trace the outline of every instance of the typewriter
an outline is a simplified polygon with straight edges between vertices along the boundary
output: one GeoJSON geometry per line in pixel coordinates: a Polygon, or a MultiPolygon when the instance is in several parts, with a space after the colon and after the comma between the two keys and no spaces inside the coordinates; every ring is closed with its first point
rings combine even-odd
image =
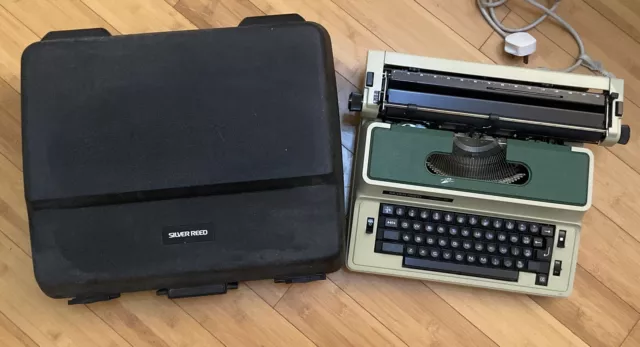
{"type": "Polygon", "coordinates": [[[369,51],[363,93],[351,93],[349,107],[353,111],[361,111],[362,118],[358,132],[352,183],[347,267],[353,271],[459,284],[538,295],[562,297],[571,294],[576,269],[582,217],[591,206],[594,156],[583,144],[613,145],[627,143],[631,128],[622,124],[623,102],[623,80],[617,79],[422,57],[383,51],[369,51]]]}

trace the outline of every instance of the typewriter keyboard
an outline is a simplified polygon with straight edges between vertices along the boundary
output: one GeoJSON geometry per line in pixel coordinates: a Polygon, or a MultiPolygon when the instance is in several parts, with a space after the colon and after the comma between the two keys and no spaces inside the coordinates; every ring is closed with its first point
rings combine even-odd
{"type": "MultiPolygon", "coordinates": [[[[381,204],[378,219],[378,226],[376,233],[375,252],[403,256],[403,267],[508,281],[518,281],[519,271],[536,273],[536,285],[547,286],[551,265],[555,226],[518,220],[504,219],[472,214],[465,214],[439,210],[432,210],[400,205],[381,204]]],[[[561,264],[555,264],[555,272],[559,271],[561,264]]]]}

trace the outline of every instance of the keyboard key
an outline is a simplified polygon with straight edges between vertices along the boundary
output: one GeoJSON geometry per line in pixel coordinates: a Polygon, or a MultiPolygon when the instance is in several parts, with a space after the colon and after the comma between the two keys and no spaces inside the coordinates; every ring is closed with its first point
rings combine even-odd
{"type": "Polygon", "coordinates": [[[461,243],[459,239],[451,239],[450,243],[451,247],[452,248],[456,249],[460,247],[461,245],[461,243]]]}
{"type": "Polygon", "coordinates": [[[467,227],[463,227],[460,232],[462,237],[469,237],[471,234],[471,229],[467,227]]]}
{"type": "Polygon", "coordinates": [[[432,271],[437,271],[449,273],[493,279],[517,282],[519,273],[516,271],[467,265],[448,262],[435,261],[427,259],[423,259],[411,257],[405,257],[403,261],[403,267],[414,268],[432,271]]]}
{"type": "Polygon", "coordinates": [[[520,247],[516,247],[512,246],[511,249],[511,255],[515,257],[519,257],[522,251],[520,247]]]}
{"type": "Polygon", "coordinates": [[[403,229],[409,229],[410,224],[409,221],[403,220],[400,223],[400,228],[403,229]]]}
{"type": "Polygon", "coordinates": [[[513,266],[513,259],[509,258],[505,258],[504,257],[503,262],[504,267],[508,268],[512,268],[513,266]]]}
{"type": "Polygon", "coordinates": [[[438,211],[432,211],[432,215],[431,216],[432,220],[436,221],[440,221],[442,218],[442,212],[438,211]]]}
{"type": "Polygon", "coordinates": [[[484,234],[482,230],[480,229],[473,229],[473,237],[476,239],[482,239],[484,236],[484,234]]]}
{"type": "Polygon", "coordinates": [[[544,249],[536,250],[536,254],[535,258],[536,260],[545,261],[550,261],[551,259],[551,248],[552,247],[548,246],[544,249]]]}
{"type": "Polygon", "coordinates": [[[462,243],[462,245],[465,250],[469,250],[473,248],[473,242],[469,240],[463,240],[462,243]]]}
{"type": "Polygon", "coordinates": [[[404,246],[403,244],[391,243],[387,242],[377,241],[376,244],[376,251],[382,253],[401,255],[403,255],[404,251],[404,246]]]}
{"type": "Polygon", "coordinates": [[[383,235],[383,239],[388,240],[395,241],[399,241],[400,239],[400,232],[393,230],[384,230],[383,235]]]}
{"type": "Polygon", "coordinates": [[[549,274],[550,262],[529,261],[527,265],[527,270],[531,272],[549,274]]]}
{"type": "Polygon", "coordinates": [[[496,267],[500,267],[501,265],[501,258],[499,257],[494,257],[496,256],[492,257],[491,258],[491,265],[492,265],[496,267]]]}
{"type": "Polygon", "coordinates": [[[394,218],[386,218],[385,221],[385,227],[397,228],[398,224],[398,220],[394,218]]]}
{"type": "Polygon", "coordinates": [[[435,236],[427,235],[425,239],[426,243],[426,244],[431,245],[435,245],[437,241],[436,237],[435,236]]]}
{"type": "Polygon", "coordinates": [[[421,222],[413,222],[412,225],[413,230],[417,231],[421,231],[423,226],[421,222]]]}
{"type": "Polygon", "coordinates": [[[475,263],[476,259],[476,255],[474,254],[467,254],[467,255],[466,259],[468,263],[475,263]]]}
{"type": "Polygon", "coordinates": [[[526,261],[521,259],[517,259],[515,263],[515,267],[520,270],[526,268],[526,261]]]}
{"type": "Polygon", "coordinates": [[[495,253],[497,249],[497,245],[494,243],[490,243],[486,245],[487,252],[491,253],[495,253]]]}
{"type": "Polygon", "coordinates": [[[510,242],[515,244],[519,242],[520,236],[519,238],[519,234],[509,234],[509,240],[510,242]]]}
{"type": "Polygon", "coordinates": [[[446,222],[449,223],[453,222],[455,217],[453,213],[451,213],[447,212],[443,214],[443,217],[446,222]]]}
{"type": "Polygon", "coordinates": [[[407,215],[411,218],[417,218],[415,217],[419,214],[418,213],[417,209],[413,208],[411,208],[407,210],[407,215]]]}
{"type": "Polygon", "coordinates": [[[482,217],[480,220],[480,224],[484,227],[489,227],[490,223],[490,218],[486,217],[482,217]]]}
{"type": "Polygon", "coordinates": [[[438,259],[440,255],[440,250],[438,249],[432,248],[434,249],[430,249],[430,255],[432,259],[438,259]]]}
{"type": "Polygon", "coordinates": [[[407,245],[406,248],[406,254],[411,256],[416,254],[417,250],[417,247],[413,245],[407,245]]]}
{"type": "Polygon", "coordinates": [[[540,226],[537,224],[532,223],[529,227],[529,231],[533,234],[538,234],[540,231],[540,226]]]}
{"type": "Polygon", "coordinates": [[[512,220],[506,220],[504,224],[505,228],[506,229],[510,231],[515,229],[516,225],[514,221],[512,220]]]}
{"type": "Polygon", "coordinates": [[[414,242],[418,244],[420,244],[424,242],[424,238],[423,235],[419,234],[415,234],[414,237],[414,242]]]}
{"type": "Polygon", "coordinates": [[[537,274],[535,283],[536,285],[547,286],[548,282],[548,275],[546,274],[537,274]]]}
{"type": "Polygon", "coordinates": [[[442,237],[438,239],[438,245],[443,248],[448,246],[449,242],[449,239],[445,237],[442,237]]]}
{"type": "Polygon", "coordinates": [[[450,226],[449,229],[449,234],[452,236],[457,236],[459,232],[459,227],[455,226],[450,226]]]}
{"type": "Polygon", "coordinates": [[[433,233],[435,230],[435,225],[432,223],[426,223],[425,222],[424,227],[425,232],[429,233],[433,233]]]}
{"type": "Polygon", "coordinates": [[[498,250],[500,254],[505,255],[509,253],[509,246],[501,244],[500,246],[499,244],[498,250]]]}
{"type": "Polygon", "coordinates": [[[536,248],[542,248],[544,246],[543,243],[543,238],[539,237],[534,237],[533,242],[533,246],[536,248]]]}
{"type": "Polygon", "coordinates": [[[553,237],[554,235],[554,227],[552,226],[542,226],[541,229],[541,236],[548,237],[553,237]]]}
{"type": "Polygon", "coordinates": [[[403,207],[396,207],[396,208],[395,212],[397,216],[404,216],[405,212],[405,208],[403,207]]]}
{"type": "Polygon", "coordinates": [[[391,205],[382,205],[382,214],[389,215],[393,215],[394,213],[394,207],[391,205]]]}
{"type": "Polygon", "coordinates": [[[503,220],[501,219],[494,219],[492,224],[494,229],[501,229],[503,225],[503,220]]]}
{"type": "Polygon", "coordinates": [[[486,255],[479,255],[478,258],[479,263],[483,265],[487,265],[489,262],[489,257],[486,255]]]}
{"type": "Polygon", "coordinates": [[[473,226],[477,225],[479,223],[479,219],[478,216],[473,216],[473,215],[468,217],[468,223],[473,226]]]}
{"type": "Polygon", "coordinates": [[[522,252],[524,257],[529,259],[532,258],[533,254],[533,250],[530,248],[524,248],[522,252]]]}
{"type": "Polygon", "coordinates": [[[523,235],[521,239],[521,243],[524,245],[531,245],[532,241],[532,236],[528,235],[523,235]]]}
{"type": "Polygon", "coordinates": [[[499,242],[506,242],[508,236],[507,233],[503,232],[499,232],[497,235],[497,238],[499,242]]]}
{"type": "Polygon", "coordinates": [[[456,222],[459,224],[463,225],[465,224],[467,220],[467,216],[465,215],[459,214],[457,215],[456,216],[456,222]]]}
{"type": "Polygon", "coordinates": [[[428,251],[427,248],[423,247],[419,247],[418,249],[418,253],[420,255],[418,256],[425,257],[428,255],[428,251]]]}
{"type": "Polygon", "coordinates": [[[447,227],[444,225],[437,225],[436,230],[438,234],[443,234],[447,231],[447,227]]]}
{"type": "Polygon", "coordinates": [[[518,231],[522,232],[526,232],[528,228],[527,224],[523,222],[519,222],[518,221],[517,226],[518,231]]]}
{"type": "Polygon", "coordinates": [[[410,233],[406,232],[402,234],[402,240],[405,242],[409,242],[413,239],[413,235],[410,233]]]}
{"type": "Polygon", "coordinates": [[[453,257],[453,251],[449,250],[442,250],[442,258],[446,260],[451,260],[453,257]]]}
{"type": "Polygon", "coordinates": [[[474,249],[478,252],[482,252],[484,249],[484,244],[481,242],[475,242],[474,247],[474,249]]]}
{"type": "Polygon", "coordinates": [[[424,220],[425,220],[429,218],[429,211],[427,210],[420,210],[420,218],[424,220]]]}
{"type": "Polygon", "coordinates": [[[461,262],[465,260],[465,256],[464,252],[455,252],[454,255],[455,260],[459,262],[461,262]]]}
{"type": "Polygon", "coordinates": [[[490,230],[489,230],[485,232],[485,239],[490,241],[494,240],[495,236],[495,232],[490,230]]]}

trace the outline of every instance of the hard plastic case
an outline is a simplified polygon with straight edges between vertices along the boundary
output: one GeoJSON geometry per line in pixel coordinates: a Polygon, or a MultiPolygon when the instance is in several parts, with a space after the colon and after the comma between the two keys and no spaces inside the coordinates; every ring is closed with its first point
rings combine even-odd
{"type": "Polygon", "coordinates": [[[122,292],[157,289],[159,293],[175,297],[222,293],[239,281],[273,278],[277,281],[300,282],[318,279],[342,266],[345,242],[344,195],[338,107],[331,44],[328,33],[318,24],[307,22],[297,15],[248,18],[234,28],[113,36],[103,29],[54,32],[26,49],[22,58],[22,85],[24,180],[36,279],[44,293],[55,298],[75,298],[69,303],[84,303],[115,298],[122,292]]]}

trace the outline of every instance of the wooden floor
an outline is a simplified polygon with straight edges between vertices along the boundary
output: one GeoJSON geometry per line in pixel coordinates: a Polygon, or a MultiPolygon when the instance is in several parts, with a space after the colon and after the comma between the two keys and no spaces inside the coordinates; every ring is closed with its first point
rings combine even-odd
{"type": "MultiPolygon", "coordinates": [[[[20,129],[20,56],[24,48],[50,31],[101,26],[117,34],[234,26],[245,16],[298,12],[305,18],[322,24],[332,37],[342,112],[345,177],[350,174],[356,116],[345,111],[348,93],[361,87],[367,49],[382,49],[438,57],[513,65],[522,64],[502,54],[502,41],[482,20],[473,0],[55,0],[0,0],[0,346],[345,346],[585,346],[640,346],[640,137],[640,26],[640,0],[564,0],[557,11],[581,34],[589,54],[603,62],[606,68],[625,80],[625,121],[635,129],[630,144],[609,149],[591,147],[596,156],[594,203],[585,218],[574,292],[569,299],[538,298],[455,286],[350,273],[344,270],[330,275],[328,280],[309,284],[281,285],[266,281],[242,283],[239,289],[225,295],[172,301],[149,292],[130,294],[111,302],[74,306],[45,297],[39,290],[33,276],[26,211],[23,196],[20,129]]],[[[531,33],[538,38],[538,52],[530,59],[530,66],[568,67],[578,49],[570,36],[549,20],[531,33]]],[[[522,0],[513,0],[498,14],[507,26],[516,26],[532,20],[538,13],[522,0]]]]}

